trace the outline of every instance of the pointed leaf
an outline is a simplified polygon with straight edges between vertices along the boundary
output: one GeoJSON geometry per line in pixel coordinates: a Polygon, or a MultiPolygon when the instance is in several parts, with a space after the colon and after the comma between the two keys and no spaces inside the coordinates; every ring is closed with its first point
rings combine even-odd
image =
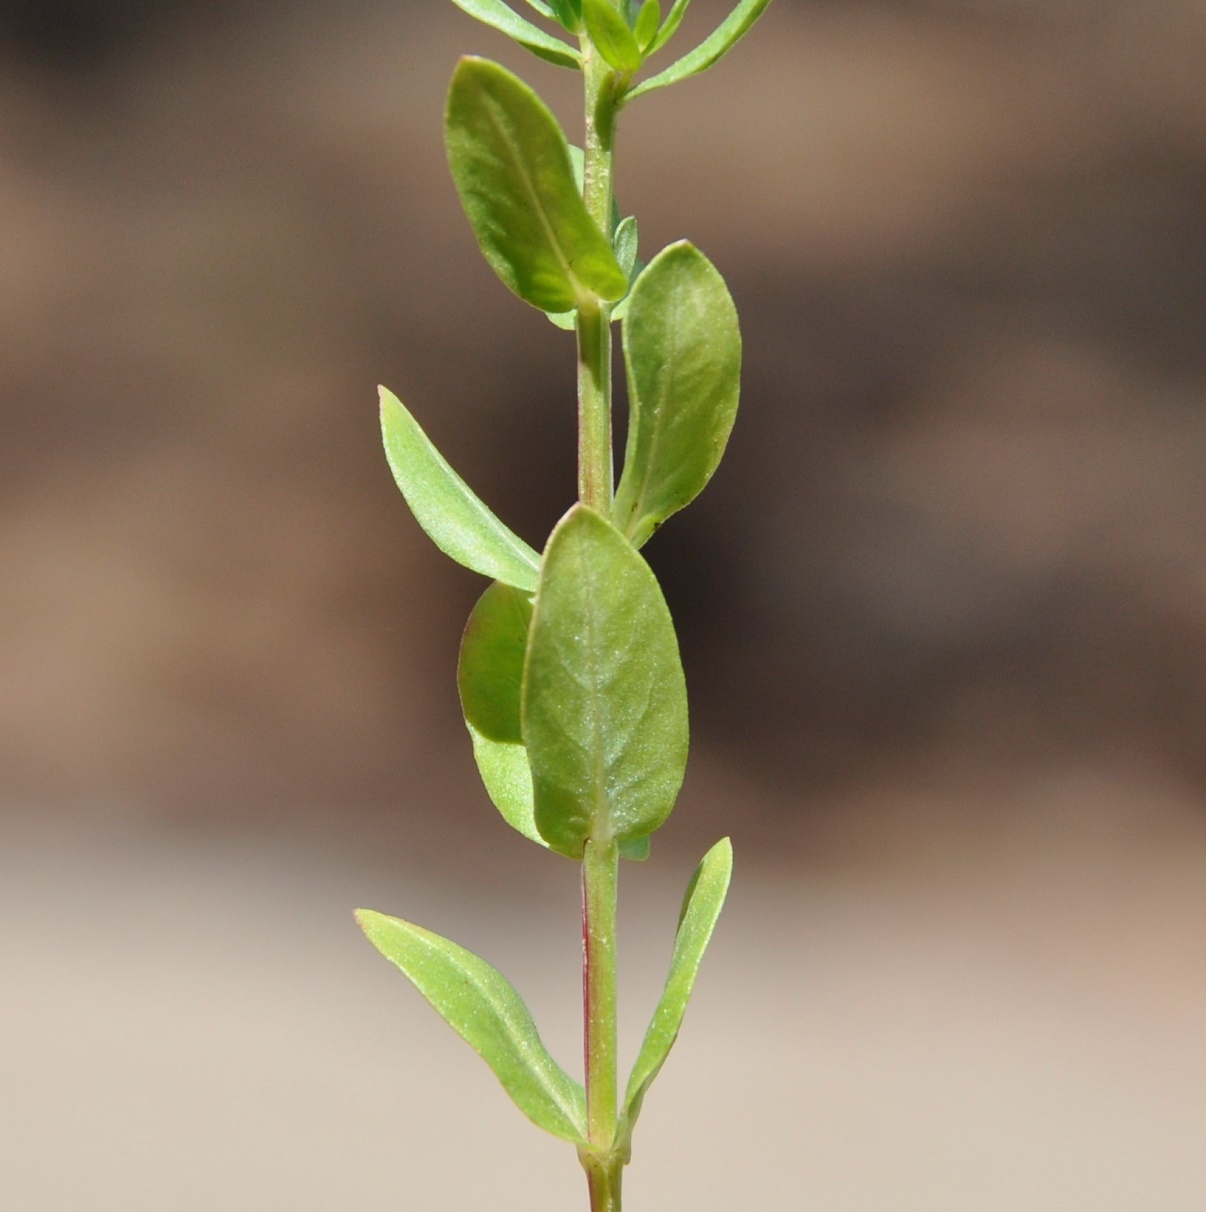
{"type": "Polygon", "coordinates": [[[771,0],[740,0],[739,4],[712,34],[693,50],[658,74],[642,82],[625,95],[624,103],[656,89],[675,83],[706,70],[727,53],[751,28],[769,4],[771,0]]]}
{"type": "Polygon", "coordinates": [[[653,1016],[630,1077],[625,1098],[625,1130],[629,1133],[638,1115],[646,1092],[660,1070],[678,1035],[700,965],[726,897],[732,870],[732,848],[729,839],[724,838],[707,853],[694,874],[685,895],[665,989],[653,1016]]]}
{"type": "Polygon", "coordinates": [[[529,6],[537,11],[539,14],[547,19],[557,19],[553,10],[545,0],[526,0],[529,6]]]}
{"type": "Polygon", "coordinates": [[[602,516],[579,504],[555,528],[544,555],[528,643],[523,692],[523,733],[532,770],[537,828],[554,850],[578,859],[587,838],[633,840],[647,836],[662,824],[671,811],[684,774],[688,740],[686,692],[673,625],[656,579],[640,555],[602,516]]]}
{"type": "Polygon", "coordinates": [[[634,24],[633,31],[636,42],[641,51],[645,52],[652,42],[657,33],[661,20],[661,12],[659,0],[646,0],[640,9],[634,24]]]}
{"type": "Polygon", "coordinates": [[[707,484],[722,457],[735,418],[740,388],[741,341],[736,310],[722,278],[703,254],[684,241],[661,251],[639,277],[633,289],[622,331],[629,386],[630,417],[625,461],[612,512],[612,520],[638,548],[666,518],[690,502],[707,484]]]}
{"type": "Polygon", "coordinates": [[[398,398],[382,386],[380,391],[382,432],[387,459],[395,479],[418,523],[438,547],[460,564],[483,575],[530,591],[535,590],[540,557],[521,539],[508,529],[454,472],[398,398]]]}
{"type": "Polygon", "coordinates": [[[544,1047],[527,1007],[509,982],[488,963],[455,943],[405,921],[368,910],[358,910],[355,917],[371,943],[406,975],[433,1007],[486,1061],[515,1103],[534,1123],[557,1136],[579,1144],[585,1140],[585,1101],[583,1087],[568,1076],[544,1047]]]}
{"type": "Polygon", "coordinates": [[[513,11],[503,0],[452,0],[461,9],[477,19],[503,33],[540,57],[556,64],[573,68],[581,68],[581,56],[574,48],[553,35],[548,33],[513,11]]]}
{"type": "Polygon", "coordinates": [[[669,41],[678,30],[689,4],[691,0],[676,0],[657,34],[645,49],[646,56],[652,55],[669,41]]]}
{"type": "Polygon", "coordinates": [[[611,0],[582,0],[582,14],[586,28],[592,42],[608,64],[620,72],[629,73],[635,72],[641,65],[643,57],[632,30],[611,0]]]}
{"type": "Polygon", "coordinates": [[[620,298],[627,289],[627,279],[616,261],[610,242],[590,217],[574,180],[567,143],[552,113],[528,86],[501,66],[483,59],[462,58],[453,76],[446,112],[446,143],[450,165],[463,205],[483,253],[500,278],[519,297],[545,311],[567,311],[592,293],[608,301],[620,298]]]}

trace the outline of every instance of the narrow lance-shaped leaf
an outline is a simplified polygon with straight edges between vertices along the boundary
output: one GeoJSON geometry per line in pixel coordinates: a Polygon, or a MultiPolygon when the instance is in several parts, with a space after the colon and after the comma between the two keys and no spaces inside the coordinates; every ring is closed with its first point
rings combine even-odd
{"type": "Polygon", "coordinates": [[[700,965],[726,897],[732,871],[732,846],[726,837],[716,844],[704,857],[688,886],[684,899],[665,988],[651,1021],[629,1079],[625,1098],[624,1131],[629,1134],[639,1114],[645,1094],[660,1070],[677,1038],[700,965]]]}
{"type": "Polygon", "coordinates": [[[544,311],[565,312],[593,294],[610,302],[623,296],[628,280],[617,263],[610,242],[590,217],[574,179],[567,142],[553,115],[532,90],[509,71],[487,60],[463,57],[454,73],[446,110],[446,145],[451,169],[463,205],[483,253],[504,283],[519,297],[544,311]]]}
{"type": "Polygon", "coordinates": [[[620,72],[631,73],[639,69],[643,60],[642,54],[632,30],[625,19],[614,5],[613,0],[582,0],[582,16],[592,42],[608,64],[620,72]]]}
{"type": "Polygon", "coordinates": [[[471,614],[463,634],[458,665],[458,685],[464,717],[473,743],[475,760],[489,796],[505,820],[520,833],[542,846],[548,845],[535,827],[531,773],[521,731],[521,694],[524,658],[532,611],[530,595],[497,582],[485,591],[471,614]]]}
{"type": "Polygon", "coordinates": [[[740,385],[741,341],[736,310],[722,277],[701,252],[683,241],[661,251],[638,277],[627,305],[623,336],[629,387],[630,418],[624,465],[611,518],[636,546],[642,545],[666,518],[687,504],[706,486],[722,456],[736,416],[740,385]]]}
{"type": "Polygon", "coordinates": [[[539,562],[538,554],[504,525],[470,489],[445,460],[398,398],[384,388],[380,388],[382,432],[387,459],[396,481],[418,523],[438,547],[457,562],[481,574],[532,592],[536,587],[539,562]]]}
{"type": "MultiPolygon", "coordinates": [[[[556,64],[576,69],[581,67],[581,55],[574,48],[516,13],[502,0],[452,0],[465,12],[509,37],[540,57],[556,64]]],[[[547,7],[541,4],[533,4],[538,11],[547,7]]]]}
{"type": "Polygon", "coordinates": [[[433,1007],[484,1059],[518,1107],[536,1124],[558,1137],[580,1144],[586,1139],[584,1088],[568,1076],[544,1047],[527,1007],[510,983],[486,961],[447,939],[402,920],[364,909],[356,911],[357,920],[370,942],[406,975],[433,1007]]]}
{"type": "Polygon", "coordinates": [[[672,621],[658,585],[648,565],[613,526],[593,510],[577,504],[554,529],[543,558],[525,666],[522,705],[523,732],[533,776],[535,822],[552,849],[578,859],[587,839],[633,841],[652,834],[671,812],[684,774],[688,743],[686,691],[672,621]]]}
{"type": "Polygon", "coordinates": [[[643,53],[647,51],[657,33],[661,20],[661,12],[659,0],[645,0],[638,13],[633,28],[633,33],[638,46],[643,53]]]}
{"type": "Polygon", "coordinates": [[[687,10],[690,0],[675,0],[673,5],[665,20],[649,45],[645,48],[647,56],[652,55],[669,41],[677,31],[687,10]]]}
{"type": "MultiPolygon", "coordinates": [[[[769,4],[771,0],[740,0],[739,4],[712,34],[694,49],[662,71],[637,85],[624,95],[624,103],[659,88],[676,83],[706,70],[727,53],[751,28],[769,4]]],[[[662,44],[656,38],[651,50],[662,44]]],[[[673,9],[668,24],[673,16],[673,9]]]]}

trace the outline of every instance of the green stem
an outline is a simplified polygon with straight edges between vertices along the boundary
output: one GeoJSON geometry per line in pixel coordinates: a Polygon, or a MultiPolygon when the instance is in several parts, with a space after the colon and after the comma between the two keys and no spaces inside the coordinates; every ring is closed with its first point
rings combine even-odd
{"type": "MultiPolygon", "coordinates": [[[[579,500],[607,516],[611,509],[613,490],[611,347],[610,304],[594,298],[580,301],[577,314],[579,429],[579,500]]],[[[616,75],[595,49],[587,37],[583,36],[585,90],[584,199],[588,211],[603,232],[611,235],[613,152],[616,112],[615,97],[616,75]]]]}
{"type": "MultiPolygon", "coordinates": [[[[617,1148],[618,1126],[616,928],[619,856],[615,840],[590,841],[584,847],[582,883],[584,1039],[588,1141],[578,1152],[588,1178],[591,1212],[620,1212],[623,1158],[617,1148]]],[[[577,317],[579,424],[579,495],[582,502],[608,516],[613,498],[611,343],[610,304],[590,297],[579,302],[577,317]]],[[[583,35],[585,89],[584,200],[588,211],[603,233],[611,234],[616,75],[583,35]]]]}
{"type": "Polygon", "coordinates": [[[613,840],[602,843],[587,841],[583,861],[583,962],[584,1042],[589,1153],[599,1162],[612,1155],[616,1142],[618,1115],[617,1072],[617,1003],[616,916],[619,860],[618,845],[613,840]]]}

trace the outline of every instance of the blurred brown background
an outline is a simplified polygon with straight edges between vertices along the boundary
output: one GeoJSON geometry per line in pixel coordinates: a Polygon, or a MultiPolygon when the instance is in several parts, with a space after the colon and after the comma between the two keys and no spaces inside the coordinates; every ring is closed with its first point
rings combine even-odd
{"type": "MultiPolygon", "coordinates": [[[[1206,1202],[1206,190],[1206,11],[1193,0],[777,0],[752,36],[709,76],[637,102],[621,124],[620,202],[639,216],[645,255],[686,234],[723,269],[741,311],[747,351],[743,411],[716,483],[648,547],[680,624],[696,741],[684,800],[630,894],[660,922],[630,927],[635,1002],[655,996],[677,892],[701,848],[728,831],[742,863],[730,927],[657,1099],[632,1172],[633,1208],[1193,1209],[1206,1202]]],[[[484,499],[537,547],[575,491],[569,338],[508,295],[479,257],[443,163],[440,111],[456,54],[488,53],[525,74],[575,127],[576,82],[437,1],[5,0],[0,5],[0,1098],[0,1159],[12,1209],[468,1208],[505,1190],[528,1209],[580,1200],[571,1160],[529,1133],[443,1029],[345,927],[350,904],[366,900],[477,944],[554,1017],[574,1014],[573,871],[508,834],[477,787],[452,683],[459,628],[481,586],[434,551],[407,515],[378,450],[374,384],[392,386],[484,499]],[[451,1163],[448,1123],[480,1114],[488,1165],[451,1163]],[[532,1177],[549,1155],[565,1189],[532,1177]]],[[[696,0],[680,39],[698,39],[725,6],[696,0]]]]}

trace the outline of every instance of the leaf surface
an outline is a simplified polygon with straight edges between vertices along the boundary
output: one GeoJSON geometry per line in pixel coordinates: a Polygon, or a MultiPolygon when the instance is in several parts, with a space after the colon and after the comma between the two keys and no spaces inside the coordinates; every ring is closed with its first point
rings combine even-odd
{"type": "Polygon", "coordinates": [[[537,553],[509,529],[482,502],[449,465],[398,398],[382,386],[380,391],[382,432],[386,456],[395,479],[417,521],[439,549],[464,566],[483,575],[531,591],[536,588],[539,560],[537,553]]]}
{"type": "Polygon", "coordinates": [[[574,179],[567,142],[552,113],[529,87],[506,69],[486,59],[463,57],[453,75],[446,111],[445,138],[450,167],[463,205],[484,255],[501,279],[518,297],[547,312],[567,311],[592,294],[611,302],[627,291],[627,277],[617,263],[610,242],[591,219],[574,179]]]}
{"type": "Polygon", "coordinates": [[[579,1144],[586,1138],[584,1088],[568,1076],[544,1047],[527,1007],[510,983],[487,962],[451,941],[406,921],[364,909],[356,911],[357,920],[370,942],[408,978],[433,1007],[484,1059],[518,1107],[537,1125],[557,1136],[579,1144]]]}
{"type": "Polygon", "coordinates": [[[736,310],[722,277],[704,255],[687,242],[679,242],[660,252],[638,277],[628,303],[622,332],[629,387],[630,418],[624,465],[612,512],[612,520],[639,548],[666,518],[689,503],[707,484],[722,457],[736,414],[740,389],[741,341],[736,310]]]}
{"type": "Polygon", "coordinates": [[[532,771],[535,824],[552,849],[578,859],[588,837],[634,842],[652,833],[669,816],[683,778],[688,742],[686,691],[673,624],[655,577],[640,555],[609,522],[588,507],[576,505],[555,528],[544,554],[528,643],[522,699],[523,734],[532,771]]]}
{"type": "Polygon", "coordinates": [[[640,1111],[645,1094],[663,1065],[678,1035],[700,965],[726,897],[732,871],[732,846],[726,837],[716,844],[704,857],[689,883],[684,899],[665,988],[656,1008],[628,1082],[624,1115],[626,1131],[630,1132],[640,1111]]]}
{"type": "Polygon", "coordinates": [[[642,54],[632,30],[623,16],[610,0],[582,0],[582,16],[592,42],[609,65],[621,72],[632,73],[639,69],[643,60],[642,54]]]}
{"type": "MultiPolygon", "coordinates": [[[[656,89],[680,82],[709,68],[728,52],[751,28],[769,4],[771,0],[740,0],[737,6],[721,24],[698,46],[658,74],[643,81],[625,95],[624,103],[656,89]]],[[[663,38],[654,40],[652,50],[663,44],[663,38]]],[[[666,26],[670,25],[674,15],[673,9],[667,19],[666,26]]]]}
{"type": "MultiPolygon", "coordinates": [[[[452,0],[465,12],[509,37],[542,58],[562,66],[580,69],[582,56],[573,47],[519,15],[501,0],[452,0]]],[[[534,3],[535,8],[539,11],[545,6],[534,3]]]]}

